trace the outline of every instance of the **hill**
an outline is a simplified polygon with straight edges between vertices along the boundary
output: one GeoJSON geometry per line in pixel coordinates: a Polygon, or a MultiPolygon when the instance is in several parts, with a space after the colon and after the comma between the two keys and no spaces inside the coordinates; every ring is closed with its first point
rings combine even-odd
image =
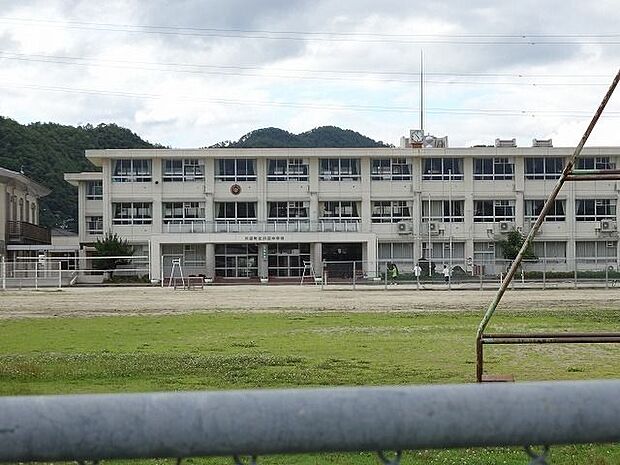
{"type": "Polygon", "coordinates": [[[0,117],[0,166],[17,171],[23,170],[25,175],[51,189],[52,193],[41,201],[41,220],[42,225],[76,229],[75,220],[77,216],[77,198],[76,189],[64,181],[64,172],[89,171],[98,170],[84,156],[85,149],[110,148],[144,148],[155,147],[129,130],[113,124],[88,125],[75,127],[49,123],[35,123],[24,125],[8,118],[0,117]]]}
{"type": "Polygon", "coordinates": [[[389,146],[380,141],[376,141],[357,132],[332,126],[322,126],[297,135],[281,129],[272,127],[254,130],[243,136],[237,141],[226,141],[215,144],[210,148],[359,148],[382,147],[389,146]]]}

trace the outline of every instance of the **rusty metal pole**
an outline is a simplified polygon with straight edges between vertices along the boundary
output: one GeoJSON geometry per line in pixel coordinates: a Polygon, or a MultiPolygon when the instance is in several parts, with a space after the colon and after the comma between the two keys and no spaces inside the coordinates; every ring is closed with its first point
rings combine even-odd
{"type": "MultiPolygon", "coordinates": [[[[542,210],[538,216],[536,221],[530,230],[520,250],[503,280],[501,285],[494,298],[487,309],[478,327],[476,338],[476,347],[482,346],[477,343],[481,340],[484,331],[515,274],[517,269],[522,261],[524,255],[540,228],[548,212],[552,207],[557,196],[567,178],[570,174],[577,159],[596,124],[612,95],[620,80],[620,69],[616,75],[575,150],[573,154],[562,171],[561,175],[545,203],[542,210]]],[[[482,359],[478,357],[479,362],[476,368],[476,377],[478,382],[481,382],[483,369],[482,364],[482,359]]]]}

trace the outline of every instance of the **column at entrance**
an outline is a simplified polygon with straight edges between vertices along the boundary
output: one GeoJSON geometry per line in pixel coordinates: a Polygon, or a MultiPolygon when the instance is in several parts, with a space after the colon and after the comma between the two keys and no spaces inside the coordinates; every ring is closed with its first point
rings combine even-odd
{"type": "Polygon", "coordinates": [[[258,244],[258,274],[259,278],[264,279],[268,278],[268,250],[269,244],[265,243],[261,243],[263,244],[258,244]]]}
{"type": "Polygon", "coordinates": [[[215,279],[215,244],[211,243],[204,244],[206,249],[205,254],[206,268],[205,273],[206,277],[211,279],[215,279]]]}
{"type": "Polygon", "coordinates": [[[322,243],[310,243],[310,253],[311,259],[315,274],[318,277],[322,276],[323,271],[322,260],[322,243]]]}
{"type": "Polygon", "coordinates": [[[370,278],[378,277],[378,272],[377,241],[376,236],[374,236],[366,242],[366,247],[362,248],[364,273],[370,278]]]}

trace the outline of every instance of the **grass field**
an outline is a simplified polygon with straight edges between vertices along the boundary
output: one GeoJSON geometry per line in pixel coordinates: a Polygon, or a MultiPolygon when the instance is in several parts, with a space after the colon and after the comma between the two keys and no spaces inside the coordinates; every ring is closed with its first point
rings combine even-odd
{"type": "MultiPolygon", "coordinates": [[[[342,385],[372,385],[473,382],[474,374],[474,337],[481,311],[435,311],[442,306],[442,295],[435,292],[425,308],[414,311],[350,312],[324,311],[325,301],[315,310],[258,312],[244,311],[213,311],[208,301],[203,302],[200,313],[187,312],[177,315],[159,314],[97,317],[69,316],[70,304],[63,317],[7,318],[0,321],[0,395],[173,390],[224,389],[342,385]]],[[[620,378],[620,347],[609,345],[496,346],[486,349],[486,369],[494,373],[513,373],[518,381],[607,378],[620,378]]],[[[620,315],[613,293],[609,295],[601,309],[578,304],[564,308],[557,304],[540,311],[532,307],[499,312],[491,326],[494,331],[606,331],[617,329],[620,315]]],[[[527,464],[525,454],[516,449],[477,449],[464,451],[416,451],[405,455],[404,463],[527,464]]],[[[620,445],[556,447],[552,449],[552,463],[613,465],[620,464],[620,445]]],[[[259,458],[264,464],[378,463],[373,454],[331,454],[259,458]]],[[[193,459],[188,463],[232,463],[229,458],[193,459]]],[[[338,308],[340,300],[348,296],[331,292],[334,302],[326,308],[338,308]]],[[[15,293],[7,297],[19,301],[25,296],[15,293]]],[[[1,305],[9,305],[0,293],[1,305]]],[[[47,300],[62,299],[55,294],[47,300]]],[[[162,463],[154,460],[145,463],[162,463]]]]}

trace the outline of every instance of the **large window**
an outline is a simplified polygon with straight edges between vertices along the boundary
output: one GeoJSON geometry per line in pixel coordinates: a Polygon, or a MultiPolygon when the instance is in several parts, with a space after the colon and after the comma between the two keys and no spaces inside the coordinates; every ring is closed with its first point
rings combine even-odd
{"type": "Polygon", "coordinates": [[[559,157],[537,157],[533,158],[525,158],[525,179],[558,179],[564,168],[564,159],[559,157]]]}
{"type": "Polygon", "coordinates": [[[474,222],[489,222],[514,221],[515,217],[515,200],[474,200],[474,222]]]}
{"type": "Polygon", "coordinates": [[[112,203],[114,213],[113,224],[128,225],[152,224],[152,203],[148,202],[121,202],[121,203],[112,203]]]}
{"type": "Polygon", "coordinates": [[[86,225],[88,234],[94,235],[103,234],[103,216],[86,216],[86,225]]]}
{"type": "Polygon", "coordinates": [[[424,165],[423,172],[423,180],[463,180],[463,158],[427,158],[423,160],[424,165]]]}
{"type": "Polygon", "coordinates": [[[204,179],[204,161],[200,159],[167,159],[163,161],[163,169],[164,167],[163,178],[163,182],[172,182],[195,181],[204,179]]]}
{"type": "Polygon", "coordinates": [[[473,256],[474,265],[481,265],[487,264],[494,263],[496,259],[503,259],[501,248],[497,243],[491,242],[486,241],[484,242],[474,242],[474,258],[473,256]]]}
{"type": "Polygon", "coordinates": [[[268,270],[269,276],[284,277],[295,277],[303,275],[304,266],[304,262],[310,263],[310,245],[306,243],[272,243],[268,245],[268,270]]]}
{"type": "Polygon", "coordinates": [[[411,211],[407,201],[402,201],[373,201],[371,206],[372,210],[372,223],[395,223],[404,220],[411,220],[411,211]]]}
{"type": "MultiPolygon", "coordinates": [[[[421,247],[422,257],[433,262],[442,262],[447,265],[451,258],[453,263],[458,262],[462,263],[464,261],[465,253],[465,242],[457,242],[453,241],[452,243],[448,242],[432,242],[430,248],[427,242],[422,242],[421,247]]],[[[440,272],[441,270],[436,267],[435,272],[440,272]]]]}
{"type": "Polygon", "coordinates": [[[291,159],[268,159],[268,172],[267,181],[308,181],[308,164],[302,159],[295,158],[291,159]]]}
{"type": "Polygon", "coordinates": [[[576,248],[577,266],[581,263],[590,263],[601,266],[606,266],[615,262],[617,257],[617,241],[575,241],[576,248]]]}
{"type": "Polygon", "coordinates": [[[357,202],[353,201],[326,201],[321,204],[321,220],[359,220],[358,207],[357,202]]]}
{"type": "Polygon", "coordinates": [[[422,201],[422,221],[425,222],[431,221],[448,222],[464,222],[464,200],[452,200],[451,202],[448,200],[430,200],[430,215],[429,212],[429,201],[422,201]]]}
{"type": "Polygon", "coordinates": [[[215,203],[216,221],[221,222],[225,221],[228,222],[252,222],[256,221],[256,202],[221,202],[219,203],[215,203]]]}
{"type": "Polygon", "coordinates": [[[494,158],[474,158],[474,180],[511,180],[514,176],[514,165],[511,159],[496,157],[494,158]]]}
{"type": "Polygon", "coordinates": [[[232,278],[243,278],[256,277],[258,274],[258,246],[255,244],[217,244],[215,247],[215,270],[216,276],[232,278]]]}
{"type": "Polygon", "coordinates": [[[566,262],[566,242],[562,241],[535,241],[533,244],[533,251],[536,256],[540,259],[551,260],[557,262],[566,262]]]}
{"type": "Polygon", "coordinates": [[[112,180],[114,182],[151,182],[152,178],[151,165],[151,159],[117,159],[114,163],[114,170],[112,180]]]}
{"type": "Polygon", "coordinates": [[[599,221],[603,219],[616,219],[616,199],[576,199],[576,221],[599,221]]]}
{"type": "MultiPolygon", "coordinates": [[[[546,200],[540,199],[534,200],[525,200],[525,212],[524,217],[526,221],[535,221],[542,210],[546,200]]],[[[545,221],[565,221],[566,217],[565,208],[566,200],[555,200],[551,208],[548,212],[545,218],[545,221]]]]}
{"type": "Polygon", "coordinates": [[[382,158],[380,159],[372,159],[371,176],[371,180],[411,180],[411,166],[405,158],[382,158]]]}
{"type": "Polygon", "coordinates": [[[584,158],[579,158],[576,163],[577,169],[590,170],[602,170],[615,169],[615,162],[611,161],[610,157],[588,157],[584,158]]]}
{"type": "Polygon", "coordinates": [[[413,242],[387,242],[378,244],[378,257],[381,262],[386,262],[390,261],[395,262],[401,261],[402,262],[408,262],[410,265],[409,270],[400,270],[403,271],[408,271],[412,268],[413,256],[413,242]]]}
{"type": "Polygon", "coordinates": [[[103,184],[101,180],[94,180],[92,181],[88,181],[86,185],[86,200],[103,200],[103,184]]]}
{"type": "Polygon", "coordinates": [[[217,169],[215,179],[222,181],[256,181],[255,160],[253,159],[218,159],[216,161],[217,169]]]}
{"type": "Polygon", "coordinates": [[[359,159],[345,158],[336,158],[334,159],[320,159],[320,180],[326,181],[360,180],[360,163],[359,159]]]}
{"type": "Polygon", "coordinates": [[[163,202],[163,224],[188,224],[206,220],[205,219],[205,205],[201,202],[163,202]]]}
{"type": "Polygon", "coordinates": [[[307,220],[308,218],[309,203],[301,201],[286,201],[282,202],[269,202],[268,209],[268,217],[269,221],[292,221],[307,220]]]}

